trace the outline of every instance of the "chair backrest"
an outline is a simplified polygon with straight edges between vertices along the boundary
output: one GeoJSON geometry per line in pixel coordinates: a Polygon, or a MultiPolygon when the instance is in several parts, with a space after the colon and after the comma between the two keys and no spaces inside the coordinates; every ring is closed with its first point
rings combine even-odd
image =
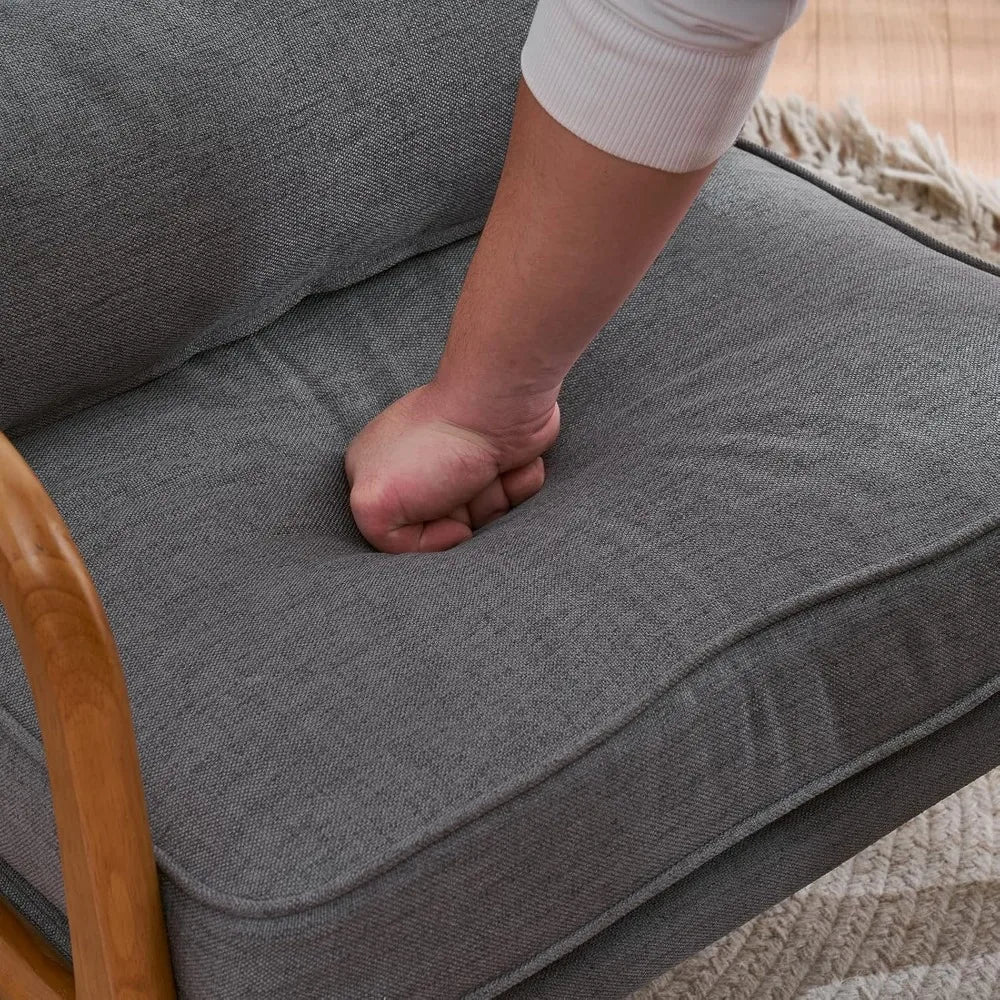
{"type": "Polygon", "coordinates": [[[4,51],[0,119],[0,428],[19,433],[139,384],[202,351],[260,330],[305,296],[358,282],[408,257],[478,231],[485,221],[503,164],[520,67],[519,56],[533,14],[534,0],[480,3],[463,0],[266,0],[210,5],[186,0],[171,4],[33,1],[0,8],[0,51],[4,51]]]}

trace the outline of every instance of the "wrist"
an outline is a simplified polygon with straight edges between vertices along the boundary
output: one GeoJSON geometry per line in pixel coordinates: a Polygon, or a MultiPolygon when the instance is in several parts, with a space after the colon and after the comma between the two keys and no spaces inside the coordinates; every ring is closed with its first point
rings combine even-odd
{"type": "Polygon", "coordinates": [[[424,386],[423,390],[437,418],[465,431],[474,433],[492,450],[501,468],[508,469],[524,464],[545,451],[555,440],[559,432],[560,416],[557,400],[558,389],[530,392],[455,377],[446,369],[424,386]]]}
{"type": "Polygon", "coordinates": [[[512,435],[530,434],[537,426],[546,424],[555,406],[563,380],[552,377],[525,378],[513,373],[504,374],[493,371],[477,371],[468,366],[455,363],[445,354],[431,382],[432,389],[438,396],[444,409],[454,421],[485,433],[512,435]]]}

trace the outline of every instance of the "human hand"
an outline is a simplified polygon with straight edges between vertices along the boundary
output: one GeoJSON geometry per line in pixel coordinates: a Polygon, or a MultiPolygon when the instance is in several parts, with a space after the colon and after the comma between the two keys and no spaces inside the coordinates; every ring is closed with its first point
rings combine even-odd
{"type": "Polygon", "coordinates": [[[382,411],[350,441],[343,464],[350,487],[350,508],[360,531],[373,547],[388,553],[446,550],[470,538],[474,531],[535,494],[543,485],[545,473],[541,454],[553,444],[559,432],[559,408],[554,398],[501,408],[518,416],[509,417],[495,406],[491,411],[457,399],[434,380],[411,391],[382,411]]]}

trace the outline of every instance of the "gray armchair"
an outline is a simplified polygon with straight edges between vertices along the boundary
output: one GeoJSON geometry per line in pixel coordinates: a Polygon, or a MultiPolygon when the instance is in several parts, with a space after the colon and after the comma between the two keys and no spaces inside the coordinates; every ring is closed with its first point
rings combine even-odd
{"type": "Polygon", "coordinates": [[[1000,274],[803,174],[789,161],[742,142],[725,155],[667,248],[563,383],[563,428],[541,493],[447,553],[390,556],[371,550],[352,524],[341,462],[346,441],[384,405],[431,375],[501,167],[523,40],[533,5],[290,3],[200,14],[196,8],[16,5],[0,14],[0,38],[21,60],[0,100],[0,244],[9,267],[0,311],[0,489],[0,594],[13,627],[0,629],[0,996],[71,996],[179,996],[185,1000],[618,999],[999,763],[1000,497],[1000,274]]]}

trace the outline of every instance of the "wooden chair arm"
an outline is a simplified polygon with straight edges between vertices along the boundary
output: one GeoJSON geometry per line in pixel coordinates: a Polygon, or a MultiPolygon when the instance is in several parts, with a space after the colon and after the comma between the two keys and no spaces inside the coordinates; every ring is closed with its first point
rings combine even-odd
{"type": "Polygon", "coordinates": [[[169,1000],[175,996],[153,851],[126,688],[118,654],[102,604],[65,523],[43,487],[8,439],[0,432],[0,598],[14,630],[31,688],[46,757],[59,844],[72,951],[75,992],[79,1000],[116,1000],[127,997],[169,1000]]]}
{"type": "Polygon", "coordinates": [[[72,972],[58,953],[43,939],[41,935],[4,902],[0,901],[0,986],[0,999],[5,1000],[74,1000],[75,995],[72,972]]]}

